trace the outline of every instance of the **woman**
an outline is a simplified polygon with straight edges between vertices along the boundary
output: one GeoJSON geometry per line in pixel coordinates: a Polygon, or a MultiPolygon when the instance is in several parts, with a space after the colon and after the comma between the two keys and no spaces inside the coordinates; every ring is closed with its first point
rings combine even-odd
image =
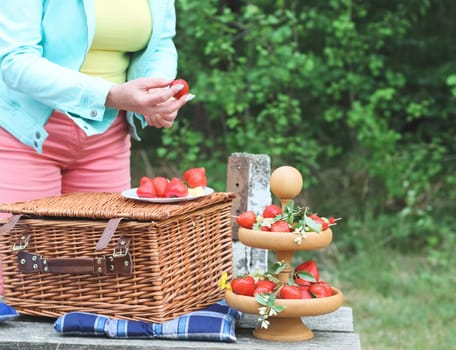
{"type": "Polygon", "coordinates": [[[172,126],[179,109],[195,96],[187,94],[177,99],[172,98],[183,86],[167,87],[176,75],[177,55],[173,40],[175,33],[175,14],[174,1],[168,0],[21,0],[1,0],[0,14],[0,203],[23,201],[71,192],[110,191],[121,191],[130,187],[130,135],[139,140],[136,125],[168,128],[172,126]]]}
{"type": "Polygon", "coordinates": [[[171,97],[183,86],[167,87],[176,75],[177,53],[172,40],[175,34],[175,16],[174,1],[130,0],[29,0],[21,1],[5,0],[0,8],[0,132],[0,202],[13,202],[78,191],[120,191],[130,187],[130,135],[138,139],[135,120],[143,127],[148,125],[159,128],[172,126],[178,111],[194,95],[188,94],[176,100],[171,97]]]}

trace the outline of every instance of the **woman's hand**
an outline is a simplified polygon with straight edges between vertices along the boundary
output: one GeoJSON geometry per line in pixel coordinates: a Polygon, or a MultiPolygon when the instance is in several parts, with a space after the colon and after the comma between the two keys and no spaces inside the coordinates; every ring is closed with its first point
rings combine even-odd
{"type": "Polygon", "coordinates": [[[148,78],[140,78],[120,84],[113,85],[107,97],[105,106],[123,110],[131,111],[143,115],[149,125],[159,128],[168,128],[172,126],[179,110],[184,104],[194,98],[194,95],[190,94],[185,95],[178,99],[174,99],[173,96],[184,87],[180,85],[169,87],[171,81],[166,79],[148,78]]]}

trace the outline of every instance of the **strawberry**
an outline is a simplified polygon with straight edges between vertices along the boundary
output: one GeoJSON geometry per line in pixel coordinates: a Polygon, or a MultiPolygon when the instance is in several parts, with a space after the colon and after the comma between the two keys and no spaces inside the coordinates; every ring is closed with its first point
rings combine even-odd
{"type": "Polygon", "coordinates": [[[280,215],[284,212],[282,212],[282,208],[279,206],[274,204],[270,204],[272,205],[269,205],[264,208],[262,216],[265,218],[274,218],[278,215],[280,215]]]}
{"type": "Polygon", "coordinates": [[[264,231],[267,232],[272,230],[267,226],[262,225],[260,228],[260,231],[264,231]]]}
{"type": "Polygon", "coordinates": [[[252,275],[245,275],[247,276],[235,278],[231,282],[231,287],[234,293],[241,295],[252,296],[254,295],[255,285],[255,281],[252,275]]]}
{"type": "Polygon", "coordinates": [[[301,297],[301,290],[298,286],[284,285],[280,290],[280,298],[285,299],[300,299],[301,297]]]}
{"type": "Polygon", "coordinates": [[[156,177],[155,177],[151,180],[154,186],[157,197],[163,198],[164,196],[165,198],[166,189],[169,182],[169,181],[167,178],[160,176],[156,177]]]}
{"type": "Polygon", "coordinates": [[[281,220],[274,222],[271,226],[270,231],[275,232],[290,232],[291,230],[287,222],[283,220],[281,220]]]}
{"type": "Polygon", "coordinates": [[[182,181],[182,180],[176,177],[173,177],[167,184],[164,195],[166,198],[183,197],[184,197],[188,195],[188,189],[182,181]]]}
{"type": "Polygon", "coordinates": [[[136,192],[138,196],[138,197],[151,198],[156,198],[156,194],[153,183],[150,178],[146,177],[142,177],[140,181],[140,185],[137,189],[136,192]]]}
{"type": "Polygon", "coordinates": [[[317,265],[314,260],[308,260],[295,267],[294,271],[294,275],[295,281],[298,284],[308,285],[309,283],[307,282],[312,282],[319,281],[319,277],[320,278],[318,269],[317,265]],[[311,276],[306,276],[306,274],[305,273],[311,274],[309,275],[311,276]]]}
{"type": "Polygon", "coordinates": [[[251,229],[255,223],[257,218],[256,219],[256,214],[252,211],[246,211],[242,213],[236,218],[236,223],[242,227],[244,228],[251,229]]]}
{"type": "Polygon", "coordinates": [[[187,183],[187,185],[191,188],[199,187],[199,186],[203,187],[203,188],[207,186],[206,170],[203,166],[199,168],[192,168],[185,171],[182,176],[182,180],[187,183]]]}
{"type": "Polygon", "coordinates": [[[309,286],[300,286],[301,290],[301,298],[304,299],[309,299],[313,298],[313,297],[309,290],[309,286]]]}
{"type": "Polygon", "coordinates": [[[316,214],[310,214],[309,217],[315,222],[321,225],[321,230],[324,231],[329,228],[329,222],[328,222],[321,217],[316,214]]]}
{"type": "Polygon", "coordinates": [[[309,292],[316,298],[328,297],[333,295],[333,292],[331,287],[328,283],[323,281],[319,281],[312,284],[309,288],[309,292]]]}
{"type": "Polygon", "coordinates": [[[256,284],[254,294],[272,293],[275,287],[275,283],[269,280],[258,280],[256,284]]]}

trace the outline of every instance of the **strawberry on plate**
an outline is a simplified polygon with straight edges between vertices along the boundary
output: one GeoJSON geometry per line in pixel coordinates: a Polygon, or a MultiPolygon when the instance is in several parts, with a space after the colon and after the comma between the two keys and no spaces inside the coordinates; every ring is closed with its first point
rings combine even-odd
{"type": "Polygon", "coordinates": [[[201,187],[205,188],[206,187],[208,182],[207,179],[206,175],[206,171],[204,167],[201,167],[197,168],[192,168],[185,171],[182,176],[182,180],[187,183],[188,187],[192,188],[201,187]]]}
{"type": "Polygon", "coordinates": [[[188,189],[185,185],[182,180],[176,177],[173,177],[167,184],[164,195],[166,198],[185,197],[188,195],[188,189]]]}

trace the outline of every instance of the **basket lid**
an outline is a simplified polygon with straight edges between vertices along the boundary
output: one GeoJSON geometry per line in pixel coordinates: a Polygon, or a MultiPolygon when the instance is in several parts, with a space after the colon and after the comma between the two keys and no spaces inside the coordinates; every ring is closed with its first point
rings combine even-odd
{"type": "Polygon", "coordinates": [[[172,203],[159,204],[134,200],[123,197],[120,193],[100,192],[91,193],[85,192],[73,193],[16,203],[4,204],[0,204],[0,212],[15,214],[24,214],[36,216],[53,217],[65,217],[99,219],[124,218],[141,221],[160,220],[164,220],[176,216],[189,213],[194,211],[217,203],[233,201],[236,196],[234,192],[215,192],[206,196],[187,201],[172,203]]]}

